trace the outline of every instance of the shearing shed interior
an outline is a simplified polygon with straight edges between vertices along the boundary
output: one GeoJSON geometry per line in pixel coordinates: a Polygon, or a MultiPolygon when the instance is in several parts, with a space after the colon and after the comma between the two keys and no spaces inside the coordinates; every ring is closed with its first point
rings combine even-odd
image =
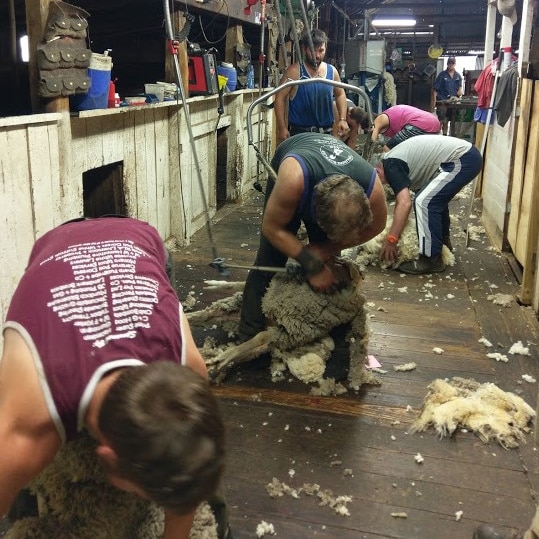
{"type": "MultiPolygon", "coordinates": [[[[221,533],[212,507],[199,503],[191,531],[180,539],[315,538],[483,539],[525,536],[539,504],[539,461],[536,428],[539,370],[539,75],[538,5],[535,0],[122,0],[99,1],[8,0],[0,5],[0,169],[4,232],[0,240],[3,265],[0,306],[3,322],[36,240],[71,219],[121,214],[153,225],[169,253],[170,278],[204,362],[226,426],[226,461],[221,488],[228,507],[229,530],[221,533]],[[280,142],[276,103],[287,67],[304,59],[299,37],[317,28],[328,36],[324,61],[336,71],[350,107],[364,107],[371,123],[360,134],[354,151],[377,168],[383,160],[383,144],[370,140],[375,118],[399,104],[425,111],[451,110],[450,136],[476,148],[482,157],[481,171],[448,202],[450,239],[440,254],[444,270],[413,275],[399,271],[399,266],[419,258],[418,221],[411,210],[398,239],[397,261],[381,260],[400,198],[384,185],[387,219],[381,232],[360,245],[345,248],[329,265],[340,285],[329,294],[315,290],[303,270],[276,271],[261,303],[268,326],[248,340],[239,339],[243,291],[260,244],[266,192],[276,176],[270,162],[280,142]],[[452,57],[462,78],[462,95],[446,101],[436,98],[432,87],[452,57]],[[473,535],[480,526],[496,528],[498,535],[473,535]]],[[[39,538],[168,539],[162,507],[111,486],[96,456],[96,439],[83,435],[63,446],[56,459],[29,483],[0,524],[0,538],[39,538]]],[[[308,231],[301,227],[296,236],[305,245],[308,231]]],[[[0,360],[0,409],[3,403],[2,364],[0,360]]]]}

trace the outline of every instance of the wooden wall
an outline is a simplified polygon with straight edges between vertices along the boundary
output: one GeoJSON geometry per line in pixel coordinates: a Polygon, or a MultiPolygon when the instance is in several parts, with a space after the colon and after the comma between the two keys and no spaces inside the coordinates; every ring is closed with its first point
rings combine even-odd
{"type": "MultiPolygon", "coordinates": [[[[225,95],[225,113],[220,117],[217,112],[217,97],[193,97],[188,101],[194,146],[190,140],[184,108],[173,101],[148,106],[87,111],[71,118],[68,113],[41,114],[0,119],[0,177],[2,184],[0,198],[4,226],[0,244],[3,268],[0,290],[0,314],[4,320],[11,296],[24,269],[34,241],[45,232],[69,219],[83,215],[84,209],[83,173],[120,162],[127,215],[148,221],[156,228],[170,247],[187,245],[191,237],[216,211],[217,130],[227,129],[226,159],[227,177],[226,199],[233,203],[246,196],[256,178],[256,153],[248,145],[245,123],[246,108],[259,96],[256,90],[242,90],[225,95]],[[200,175],[196,171],[194,153],[198,156],[200,175]]],[[[274,114],[270,111],[260,117],[263,137],[271,130],[274,114]]],[[[253,132],[259,132],[256,123],[253,132]]]]}
{"type": "Polygon", "coordinates": [[[62,115],[54,113],[38,115],[0,119],[0,177],[2,184],[0,195],[0,204],[2,208],[2,234],[0,238],[0,255],[2,262],[2,279],[0,279],[0,312],[4,320],[10,298],[25,267],[28,256],[35,239],[62,222],[65,203],[76,205],[75,201],[67,201],[62,186],[60,155],[61,141],[60,136],[62,115]]]}
{"type": "Polygon", "coordinates": [[[529,304],[533,302],[535,309],[539,310],[538,300],[539,294],[537,263],[539,219],[539,108],[539,82],[525,79],[521,82],[521,90],[519,98],[519,107],[521,114],[516,135],[516,150],[510,202],[511,211],[509,220],[507,236],[514,255],[523,268],[523,272],[520,298],[523,303],[529,304]]]}
{"type": "Polygon", "coordinates": [[[490,129],[488,146],[485,158],[482,193],[483,201],[483,223],[491,241],[500,250],[510,251],[523,270],[519,296],[519,301],[524,304],[533,306],[535,311],[539,313],[539,264],[537,260],[539,227],[539,82],[520,78],[513,113],[504,128],[495,123],[490,129]]]}
{"type": "Polygon", "coordinates": [[[512,172],[513,148],[513,138],[515,122],[513,115],[502,128],[495,121],[488,134],[488,144],[484,159],[485,163],[482,178],[483,214],[483,222],[490,239],[494,246],[501,250],[505,247],[504,245],[506,230],[506,223],[508,215],[508,201],[509,185],[512,172]]]}

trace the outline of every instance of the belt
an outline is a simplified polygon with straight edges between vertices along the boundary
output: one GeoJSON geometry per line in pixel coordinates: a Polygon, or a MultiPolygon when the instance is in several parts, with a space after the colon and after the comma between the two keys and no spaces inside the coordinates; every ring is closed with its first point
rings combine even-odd
{"type": "Polygon", "coordinates": [[[291,125],[290,127],[290,131],[292,131],[296,133],[311,132],[316,133],[322,133],[331,134],[332,130],[332,126],[326,127],[310,126],[312,127],[299,126],[295,126],[291,125]]]}

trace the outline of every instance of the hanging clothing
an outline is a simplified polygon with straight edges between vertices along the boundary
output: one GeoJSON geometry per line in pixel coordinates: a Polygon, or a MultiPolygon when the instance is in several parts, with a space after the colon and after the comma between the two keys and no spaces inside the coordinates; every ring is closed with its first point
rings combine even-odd
{"type": "Polygon", "coordinates": [[[497,113],[497,122],[502,128],[510,117],[513,110],[516,93],[518,78],[518,65],[505,70],[500,77],[494,103],[494,108],[497,113]]]}

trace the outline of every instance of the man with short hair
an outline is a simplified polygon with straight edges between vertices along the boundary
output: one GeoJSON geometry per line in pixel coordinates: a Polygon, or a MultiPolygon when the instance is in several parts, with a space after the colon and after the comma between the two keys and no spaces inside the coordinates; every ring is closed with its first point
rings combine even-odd
{"type": "MultiPolygon", "coordinates": [[[[333,98],[337,108],[339,127],[343,133],[349,130],[346,120],[347,112],[347,104],[345,92],[342,88],[322,83],[312,83],[287,87],[276,93],[274,103],[278,144],[294,134],[305,132],[331,133],[334,121],[333,98]]],[[[327,37],[323,31],[317,29],[304,33],[300,41],[302,59],[288,66],[280,81],[279,85],[289,81],[319,78],[340,81],[339,73],[333,66],[323,61],[326,53],[327,37]]]]}
{"type": "Polygon", "coordinates": [[[380,257],[384,262],[391,263],[396,262],[399,239],[405,227],[413,204],[416,220],[416,227],[419,245],[419,259],[403,263],[398,267],[399,271],[409,274],[423,274],[445,271],[445,265],[442,259],[442,248],[444,244],[451,248],[449,233],[450,228],[449,203],[460,190],[478,174],[482,166],[482,155],[470,142],[458,138],[424,134],[419,141],[415,138],[405,140],[383,155],[381,162],[377,167],[378,173],[383,183],[389,184],[395,194],[396,200],[391,228],[383,242],[380,257]],[[415,194],[412,202],[411,191],[415,194]]]}
{"type": "MultiPolygon", "coordinates": [[[[346,248],[362,244],[380,233],[385,227],[387,211],[384,189],[372,166],[344,143],[327,134],[303,133],[286,140],[278,146],[271,163],[273,169],[277,171],[277,180],[268,179],[259,249],[254,266],[284,267],[289,257],[299,262],[311,287],[318,292],[332,292],[338,283],[327,263],[346,248]],[[304,245],[296,235],[302,221],[306,228],[310,244],[304,245]]],[[[239,331],[241,341],[245,341],[265,329],[266,321],[261,307],[262,299],[274,273],[266,271],[250,270],[244,290],[239,331]]]]}
{"type": "Polygon", "coordinates": [[[454,109],[445,107],[441,102],[449,100],[454,97],[460,97],[463,95],[462,82],[462,77],[455,69],[456,61],[455,57],[449,57],[447,61],[447,68],[443,71],[439,73],[433,86],[433,101],[432,110],[436,109],[436,113],[442,125],[442,129],[443,135],[450,135],[453,129],[454,109]],[[448,130],[449,121],[452,127],[448,130]]]}
{"type": "MultiPolygon", "coordinates": [[[[119,488],[155,502],[165,509],[165,539],[188,539],[196,506],[216,493],[224,467],[224,427],[217,403],[210,390],[205,363],[193,340],[186,317],[166,274],[168,254],[155,228],[134,218],[104,217],[71,221],[51,230],[36,241],[26,269],[12,298],[3,328],[3,351],[0,363],[0,446],[0,514],[6,513],[21,490],[52,462],[62,445],[85,429],[98,441],[97,453],[111,483],[119,488]]],[[[230,538],[227,522],[220,532],[220,539],[230,538]]]]}

